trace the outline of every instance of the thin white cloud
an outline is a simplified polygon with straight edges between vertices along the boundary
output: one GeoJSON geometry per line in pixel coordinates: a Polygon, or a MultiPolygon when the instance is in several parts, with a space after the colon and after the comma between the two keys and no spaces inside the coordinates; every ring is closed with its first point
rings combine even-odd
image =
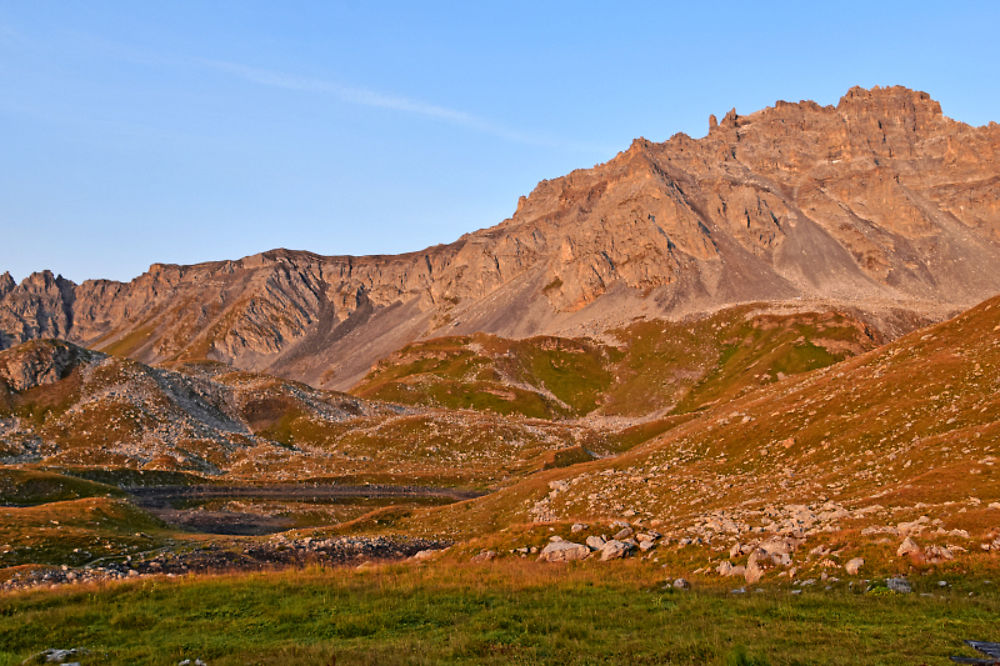
{"type": "Polygon", "coordinates": [[[331,95],[343,102],[356,105],[380,108],[414,114],[487,133],[511,141],[525,144],[564,148],[589,152],[606,152],[597,147],[528,134],[508,128],[472,114],[406,97],[384,93],[368,89],[347,86],[320,79],[305,77],[218,60],[198,60],[200,64],[259,85],[287,90],[331,95]]]}

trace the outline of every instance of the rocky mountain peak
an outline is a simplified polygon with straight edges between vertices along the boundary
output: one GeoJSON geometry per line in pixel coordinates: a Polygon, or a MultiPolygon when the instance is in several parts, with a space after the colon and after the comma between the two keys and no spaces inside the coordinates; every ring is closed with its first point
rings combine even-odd
{"type": "Polygon", "coordinates": [[[0,347],[39,336],[59,336],[147,361],[210,358],[335,388],[348,388],[379,358],[416,339],[481,331],[512,338],[541,334],[596,335],[639,316],[677,318],[747,302],[823,302],[867,312],[880,321],[924,321],[938,319],[1000,291],[1000,125],[976,128],[948,119],[927,93],[893,87],[849,90],[836,106],[785,102],[745,115],[731,110],[700,140],[679,133],[662,144],[640,138],[608,162],[540,182],[507,221],[424,251],[392,256],[346,257],[276,249],[241,259],[184,266],[157,264],[130,284],[93,280],[77,285],[41,272],[0,296],[0,347]]]}
{"type": "Polygon", "coordinates": [[[858,115],[866,115],[883,111],[903,110],[916,113],[930,117],[943,117],[940,103],[931,98],[929,93],[910,89],[903,86],[888,86],[884,87],[876,86],[870,89],[854,86],[838,101],[837,110],[846,113],[854,113],[858,115]]]}
{"type": "Polygon", "coordinates": [[[3,274],[0,274],[0,298],[1,298],[16,287],[16,283],[10,273],[5,271],[3,274]]]}

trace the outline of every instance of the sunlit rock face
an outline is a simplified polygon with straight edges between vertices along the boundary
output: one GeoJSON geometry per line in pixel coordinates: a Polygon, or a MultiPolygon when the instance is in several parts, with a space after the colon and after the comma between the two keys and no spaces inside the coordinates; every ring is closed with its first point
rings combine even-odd
{"type": "Polygon", "coordinates": [[[974,128],[943,116],[939,105],[925,93],[896,88],[851,89],[836,106],[784,102],[744,117],[731,110],[700,140],[678,134],[662,144],[640,139],[607,163],[540,183],[507,221],[424,251],[395,256],[333,257],[278,249],[238,260],[183,266],[157,264],[129,283],[94,280],[78,285],[45,271],[16,284],[6,274],[0,277],[0,348],[38,337],[58,337],[147,362],[208,358],[335,388],[349,388],[380,358],[414,339],[478,331],[507,336],[595,334],[639,316],[679,317],[743,302],[823,301],[852,306],[882,322],[888,334],[899,334],[915,323],[939,318],[1000,292],[1000,124],[974,128]]]}

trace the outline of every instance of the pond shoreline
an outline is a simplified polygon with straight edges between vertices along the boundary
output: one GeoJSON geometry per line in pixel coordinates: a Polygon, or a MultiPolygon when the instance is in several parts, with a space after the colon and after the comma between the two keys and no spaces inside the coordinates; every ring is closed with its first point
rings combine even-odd
{"type": "Polygon", "coordinates": [[[276,500],[298,500],[302,501],[347,498],[439,498],[460,501],[479,497],[487,493],[467,490],[421,486],[365,485],[335,485],[268,484],[264,485],[234,485],[230,486],[210,485],[185,486],[181,485],[143,486],[123,489],[142,506],[155,506],[186,499],[245,498],[276,500]]]}

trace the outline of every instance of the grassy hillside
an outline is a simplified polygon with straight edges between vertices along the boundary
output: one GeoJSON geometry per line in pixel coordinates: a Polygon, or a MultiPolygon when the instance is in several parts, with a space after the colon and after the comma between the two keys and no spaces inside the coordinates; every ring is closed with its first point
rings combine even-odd
{"type": "MultiPolygon", "coordinates": [[[[994,299],[948,322],[911,334],[889,345],[829,367],[775,382],[709,408],[617,457],[544,472],[491,496],[414,515],[403,528],[470,535],[510,528],[533,521],[596,522],[607,532],[610,521],[622,520],[664,533],[664,543],[675,549],[700,544],[699,566],[715,568],[735,546],[757,543],[774,534],[803,540],[792,566],[800,577],[839,569],[852,557],[864,557],[869,568],[902,573],[928,566],[959,566],[971,571],[995,565],[1000,553],[1000,382],[1000,299],[994,299]],[[898,557],[897,549],[908,535],[919,544],[920,553],[898,557]]],[[[746,563],[746,551],[731,555],[733,565],[746,563]]]]}
{"type": "Polygon", "coordinates": [[[683,413],[739,395],[742,391],[794,374],[826,366],[874,347],[881,337],[843,312],[766,314],[745,305],[690,322],[644,321],[610,332],[608,342],[548,337],[508,340],[486,335],[447,337],[411,344],[379,363],[352,392],[363,397],[416,405],[477,409],[542,418],[564,418],[590,414],[638,416],[665,411],[683,413]]]}

